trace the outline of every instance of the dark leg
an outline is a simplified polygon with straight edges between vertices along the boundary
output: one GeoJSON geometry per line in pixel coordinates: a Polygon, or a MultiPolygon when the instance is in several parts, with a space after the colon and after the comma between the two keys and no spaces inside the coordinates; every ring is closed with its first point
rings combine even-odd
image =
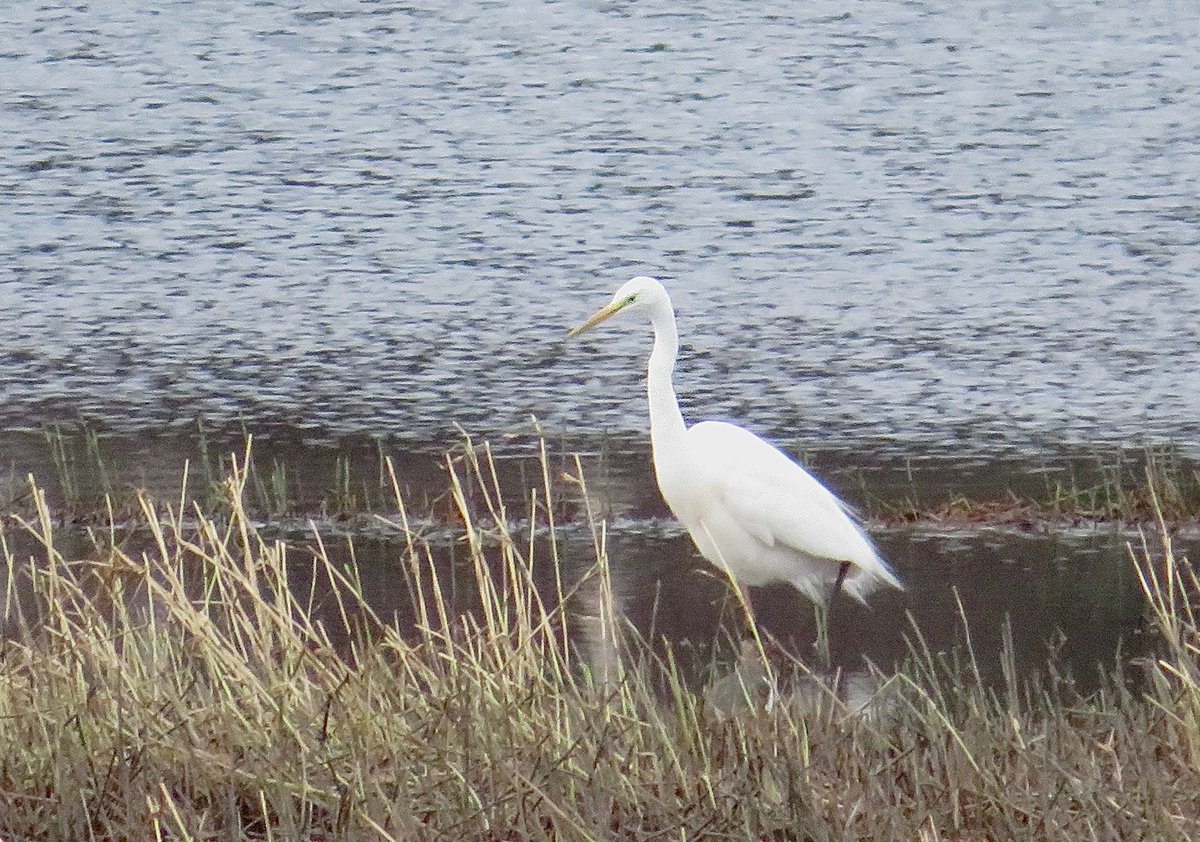
{"type": "Polygon", "coordinates": [[[737,597],[742,611],[742,629],[748,640],[748,644],[754,647],[759,653],[760,658],[780,655],[784,650],[774,638],[759,629],[753,607],[750,588],[742,583],[735,583],[738,593],[737,597]]]}
{"type": "Polygon", "coordinates": [[[844,582],[851,564],[849,561],[841,561],[839,568],[828,602],[831,605],[841,591],[844,582]]]}
{"type": "Polygon", "coordinates": [[[816,605],[815,614],[817,626],[817,638],[813,645],[819,658],[827,670],[831,668],[832,661],[829,637],[829,624],[834,602],[842,589],[851,564],[849,561],[841,561],[829,599],[823,604],[816,605]]]}

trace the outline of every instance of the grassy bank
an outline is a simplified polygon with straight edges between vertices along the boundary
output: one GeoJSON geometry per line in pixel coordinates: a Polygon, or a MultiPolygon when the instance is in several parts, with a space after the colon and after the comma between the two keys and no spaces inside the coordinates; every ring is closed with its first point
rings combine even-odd
{"type": "Polygon", "coordinates": [[[955,495],[948,498],[931,497],[929,490],[916,488],[896,498],[869,502],[871,517],[882,523],[937,524],[969,526],[991,525],[1016,527],[1033,530],[1045,527],[1092,526],[1136,527],[1165,521],[1174,528],[1200,528],[1200,465],[1184,456],[1176,445],[1157,444],[1136,448],[1116,450],[1089,459],[1071,458],[1036,472],[1042,479],[1042,489],[1035,489],[1037,483],[1023,482],[1024,490],[987,495],[955,495]]]}
{"type": "Polygon", "coordinates": [[[89,543],[67,550],[57,531],[61,520],[36,484],[13,493],[18,502],[0,523],[0,548],[7,568],[0,678],[0,834],[6,838],[456,838],[685,839],[1195,838],[1200,832],[1200,643],[1192,598],[1200,591],[1190,562],[1176,555],[1161,523],[1131,550],[1159,640],[1156,657],[1131,666],[1138,680],[1115,674],[1099,693],[1081,699],[1052,681],[983,686],[968,650],[950,660],[925,652],[914,630],[913,654],[897,673],[873,677],[873,694],[849,704],[795,662],[770,665],[783,685],[764,705],[760,674],[747,669],[745,698],[728,712],[692,690],[662,650],[639,641],[612,607],[603,524],[592,518],[596,562],[580,581],[562,581],[554,553],[511,524],[529,516],[553,529],[561,487],[582,483],[575,469],[565,480],[548,467],[519,492],[526,510],[507,512],[492,461],[466,449],[451,463],[446,499],[460,525],[459,541],[474,584],[469,598],[450,599],[393,481],[393,505],[380,525],[408,537],[396,566],[396,587],[410,592],[417,627],[400,629],[373,615],[353,567],[333,564],[316,532],[302,549],[267,538],[246,509],[256,490],[247,456],[228,459],[201,502],[136,497],[123,517],[92,524],[89,543]],[[295,564],[311,567],[318,585],[299,592],[288,585],[295,564]]]}

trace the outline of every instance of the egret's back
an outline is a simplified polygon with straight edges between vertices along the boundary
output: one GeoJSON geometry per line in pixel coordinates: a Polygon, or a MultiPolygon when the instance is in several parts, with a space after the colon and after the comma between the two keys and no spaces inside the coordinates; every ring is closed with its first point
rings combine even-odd
{"type": "Polygon", "coordinates": [[[903,587],[841,502],[804,469],[771,444],[742,427],[722,422],[703,422],[690,427],[684,437],[684,452],[673,464],[656,456],[661,491],[671,508],[688,529],[700,550],[712,563],[728,568],[736,579],[752,586],[777,581],[788,581],[814,599],[825,599],[843,561],[851,563],[844,582],[846,591],[860,600],[881,584],[903,587]]]}

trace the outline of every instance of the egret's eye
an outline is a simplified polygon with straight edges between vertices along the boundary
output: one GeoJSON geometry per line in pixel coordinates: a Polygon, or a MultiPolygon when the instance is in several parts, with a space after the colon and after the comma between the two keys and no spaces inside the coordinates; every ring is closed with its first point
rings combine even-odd
{"type": "Polygon", "coordinates": [[[622,307],[628,306],[636,301],[637,295],[635,294],[631,294],[622,302],[622,307]]]}

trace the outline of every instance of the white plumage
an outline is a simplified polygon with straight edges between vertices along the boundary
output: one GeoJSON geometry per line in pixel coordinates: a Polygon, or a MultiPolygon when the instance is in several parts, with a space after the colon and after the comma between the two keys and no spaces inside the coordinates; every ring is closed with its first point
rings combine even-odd
{"type": "Polygon", "coordinates": [[[653,457],[657,479],[664,499],[691,536],[702,555],[744,585],[755,586],[779,581],[788,582],[816,602],[827,599],[841,574],[843,589],[860,601],[882,584],[902,589],[902,585],[843,504],[812,475],[771,444],[746,429],[724,422],[707,421],[686,427],[671,381],[679,346],[674,311],[666,289],[655,278],[637,277],[622,286],[607,305],[571,333],[576,336],[620,312],[642,312],[654,326],[655,341],[648,368],[648,390],[653,457]]]}

